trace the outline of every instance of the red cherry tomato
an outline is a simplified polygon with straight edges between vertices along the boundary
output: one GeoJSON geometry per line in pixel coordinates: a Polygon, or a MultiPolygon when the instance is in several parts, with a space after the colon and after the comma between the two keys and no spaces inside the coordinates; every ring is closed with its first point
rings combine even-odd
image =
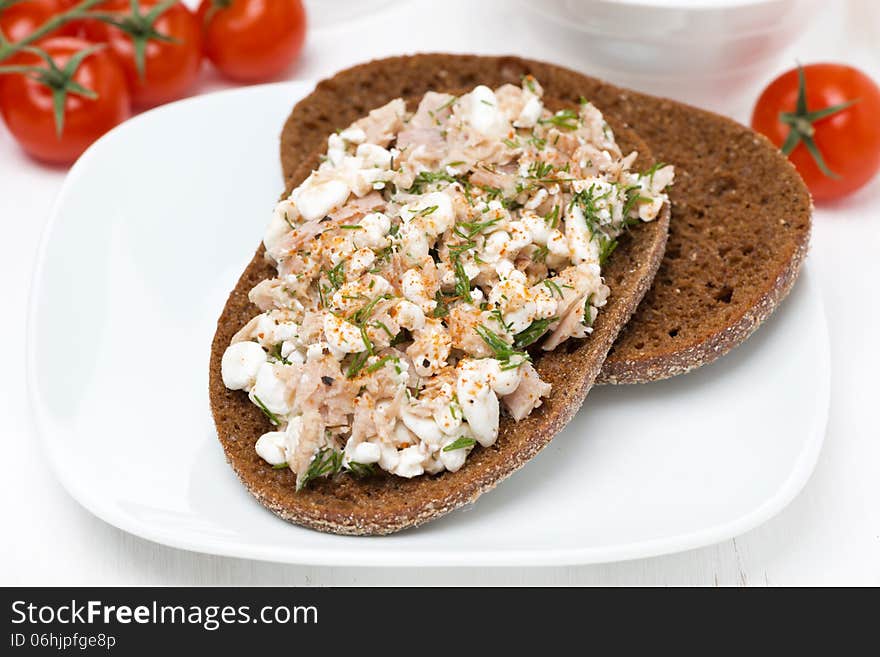
{"type": "MultiPolygon", "coordinates": [[[[71,21],[65,24],[57,33],[53,33],[53,37],[56,34],[75,37],[90,40],[89,34],[90,26],[97,21],[93,19],[84,18],[71,21]]],[[[83,0],[56,0],[62,11],[68,11],[78,4],[83,0]]],[[[106,11],[110,0],[106,0],[92,7],[90,11],[106,11]]]]}
{"type": "MultiPolygon", "coordinates": [[[[152,25],[156,32],[172,38],[174,42],[148,39],[145,52],[145,74],[142,78],[137,69],[134,42],[130,34],[114,26],[91,20],[86,31],[90,41],[107,43],[123,68],[131,90],[133,103],[141,107],[153,106],[183,97],[196,81],[201,68],[202,50],[202,40],[200,27],[194,13],[182,4],[175,4],[161,14],[152,25]]],[[[99,9],[119,14],[121,17],[130,16],[131,4],[129,0],[108,0],[99,9]]],[[[141,15],[145,15],[158,4],[159,0],[140,0],[141,15]]]]}
{"type": "MultiPolygon", "coordinates": [[[[72,92],[68,93],[65,101],[63,132],[59,135],[57,131],[53,103],[53,90],[32,78],[19,75],[5,75],[0,90],[0,110],[11,133],[25,151],[36,158],[55,163],[68,163],[73,161],[96,139],[130,116],[130,99],[124,75],[119,65],[108,51],[98,51],[87,56],[78,67],[73,77],[74,81],[97,93],[97,98],[90,99],[72,92]]],[[[71,37],[52,37],[37,44],[50,55],[61,69],[75,53],[91,46],[87,41],[71,37]]],[[[22,53],[20,62],[24,64],[43,65],[43,60],[33,53],[22,53]]]]}
{"type": "Polygon", "coordinates": [[[837,199],[855,191],[870,181],[880,170],[880,87],[862,72],[850,66],[838,64],[814,64],[803,67],[807,113],[799,124],[796,116],[799,85],[798,69],[791,70],[774,80],[761,95],[754,109],[751,125],[778,146],[784,145],[793,130],[800,130],[806,137],[799,140],[789,156],[817,201],[837,199]],[[825,172],[808,147],[811,138],[825,166],[825,172]],[[827,108],[838,109],[826,116],[812,120],[816,112],[827,108]]]}
{"type": "Polygon", "coordinates": [[[0,28],[8,40],[16,42],[30,34],[37,28],[53,17],[57,13],[64,9],[64,0],[26,0],[13,4],[0,11],[0,28]]]}
{"type": "Polygon", "coordinates": [[[301,0],[202,0],[198,9],[198,14],[203,30],[206,55],[220,72],[231,79],[248,82],[268,79],[279,75],[285,71],[297,57],[303,46],[306,28],[306,15],[301,0]]]}

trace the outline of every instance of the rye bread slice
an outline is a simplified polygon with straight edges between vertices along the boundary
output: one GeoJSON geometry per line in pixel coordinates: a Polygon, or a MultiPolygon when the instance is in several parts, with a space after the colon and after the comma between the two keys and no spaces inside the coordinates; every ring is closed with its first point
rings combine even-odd
{"type": "Polygon", "coordinates": [[[506,82],[519,84],[522,74],[533,73],[550,95],[574,103],[582,96],[594,102],[599,109],[630,126],[650,146],[657,160],[676,165],[676,182],[671,191],[672,217],[668,246],[655,282],[605,361],[597,382],[632,383],[663,379],[709,363],[744,341],[767,318],[792,287],[808,247],[812,205],[807,189],[789,161],[762,136],[729,119],[676,102],[629,91],[552,64],[518,58],[439,54],[421,54],[378,60],[348,69],[318,84],[316,90],[296,105],[281,134],[281,158],[285,178],[291,177],[303,155],[316,148],[330,131],[346,126],[370,109],[398,96],[420,95],[428,90],[452,90],[482,83],[494,88],[506,82]]]}
{"type": "MultiPolygon", "coordinates": [[[[275,267],[266,260],[261,245],[232,292],[219,319],[211,350],[209,387],[210,401],[218,436],[230,464],[242,482],[261,504],[285,520],[321,531],[354,535],[382,535],[419,525],[473,501],[517,470],[549,443],[580,408],[612,344],[649,287],[661,260],[668,232],[669,214],[668,205],[654,222],[641,225],[624,234],[605,268],[605,278],[612,291],[608,303],[595,321],[593,334],[585,340],[569,340],[551,353],[535,351],[532,358],[542,378],[552,384],[552,392],[541,407],[519,423],[502,416],[498,441],[490,448],[476,447],[461,470],[406,479],[383,474],[365,479],[343,476],[333,480],[319,479],[299,493],[295,492],[295,476],[289,469],[275,470],[255,454],[254,444],[259,436],[273,428],[244,392],[227,390],[222,381],[220,360],[232,337],[259,309],[248,301],[248,293],[259,281],[275,275],[275,267]]],[[[624,152],[639,150],[638,168],[647,168],[653,163],[648,147],[630,130],[608,117],[624,152]]],[[[302,161],[288,183],[288,191],[300,183],[317,164],[323,145],[302,161]]]]}

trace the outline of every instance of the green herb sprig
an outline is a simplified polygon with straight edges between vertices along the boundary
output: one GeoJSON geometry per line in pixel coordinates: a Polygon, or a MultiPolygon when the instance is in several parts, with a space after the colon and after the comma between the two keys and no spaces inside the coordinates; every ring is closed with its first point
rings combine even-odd
{"type": "Polygon", "coordinates": [[[435,184],[438,182],[446,182],[451,183],[456,182],[458,178],[449,174],[444,171],[422,171],[415,177],[411,186],[405,191],[410,194],[422,194],[427,186],[435,184]]]}
{"type": "Polygon", "coordinates": [[[584,308],[584,325],[588,327],[592,327],[594,320],[592,313],[592,302],[594,297],[594,293],[590,293],[587,297],[585,301],[584,308]]]}
{"type": "Polygon", "coordinates": [[[277,427],[280,426],[281,422],[277,416],[272,412],[268,409],[261,399],[254,393],[253,398],[257,405],[272,425],[277,427]]]}
{"type": "Polygon", "coordinates": [[[367,374],[371,374],[376,372],[383,367],[390,361],[396,361],[400,360],[396,357],[391,355],[387,355],[382,357],[377,361],[368,367],[364,370],[367,374]]]}
{"type": "Polygon", "coordinates": [[[476,443],[475,439],[463,436],[457,439],[453,442],[446,446],[441,450],[444,452],[449,452],[474,446],[476,443]]]}
{"type": "Polygon", "coordinates": [[[518,348],[523,349],[533,344],[545,334],[551,324],[560,318],[554,316],[549,318],[543,318],[534,320],[528,327],[514,336],[514,345],[518,348]]]}
{"type": "Polygon", "coordinates": [[[618,241],[602,234],[599,234],[599,264],[603,265],[618,246],[618,241]]]}
{"type": "Polygon", "coordinates": [[[390,295],[384,294],[373,299],[353,313],[349,321],[356,325],[360,325],[367,321],[378,303],[384,300],[388,300],[392,298],[390,295]]]}
{"type": "Polygon", "coordinates": [[[470,303],[474,302],[470,290],[470,280],[465,269],[463,264],[460,259],[456,257],[453,262],[455,277],[455,292],[457,296],[470,303]]]}
{"type": "Polygon", "coordinates": [[[345,284],[346,280],[344,269],[344,259],[335,266],[326,272],[327,279],[333,287],[334,289],[338,290],[341,286],[345,284]]]}
{"type": "Polygon", "coordinates": [[[442,318],[448,316],[449,312],[449,307],[443,294],[440,290],[437,290],[434,298],[436,305],[432,313],[434,318],[442,318]]]}
{"type": "Polygon", "coordinates": [[[290,361],[281,355],[282,344],[278,342],[273,348],[270,353],[273,358],[279,362],[285,365],[291,365],[290,361]]]}
{"type": "Polygon", "coordinates": [[[298,491],[302,490],[312,481],[316,478],[338,474],[342,468],[343,455],[339,450],[324,447],[313,458],[304,476],[298,483],[296,489],[298,491]]]}
{"type": "Polygon", "coordinates": [[[557,227],[559,220],[559,213],[560,207],[558,204],[553,206],[552,210],[545,214],[543,218],[544,220],[551,229],[555,229],[557,227]]]}
{"type": "Polygon", "coordinates": [[[364,478],[372,476],[376,474],[376,469],[374,464],[366,464],[354,461],[349,461],[345,469],[354,476],[358,478],[364,478]]]}
{"type": "Polygon", "coordinates": [[[346,377],[350,379],[354,378],[362,370],[370,356],[369,351],[364,351],[355,355],[348,367],[346,371],[346,377]]]}
{"type": "Polygon", "coordinates": [[[542,284],[546,286],[551,292],[551,296],[553,294],[557,295],[561,298],[563,298],[564,294],[561,287],[557,282],[549,278],[542,281],[542,284]]]}
{"type": "Polygon", "coordinates": [[[566,130],[575,130],[580,126],[580,122],[578,113],[571,109],[568,108],[560,110],[550,117],[545,119],[540,119],[538,123],[545,124],[551,124],[559,128],[566,130]]]}
{"type": "Polygon", "coordinates": [[[512,345],[508,343],[496,333],[484,325],[481,324],[474,329],[487,345],[492,352],[494,358],[500,361],[502,369],[514,369],[520,365],[522,361],[530,360],[528,353],[515,349],[512,345]],[[518,362],[513,362],[514,358],[522,359],[518,362]]]}

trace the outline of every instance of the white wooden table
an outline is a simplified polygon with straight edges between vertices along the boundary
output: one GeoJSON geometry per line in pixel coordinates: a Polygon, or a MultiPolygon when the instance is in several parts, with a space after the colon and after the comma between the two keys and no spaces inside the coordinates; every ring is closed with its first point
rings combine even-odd
{"type": "MultiPolygon", "coordinates": [[[[880,584],[880,386],[877,381],[880,364],[880,313],[876,290],[880,273],[880,178],[851,200],[816,212],[811,258],[820,277],[828,315],[833,357],[832,405],[826,442],[814,475],[800,496],[777,517],[747,534],[718,545],[676,555],[600,566],[528,569],[371,569],[297,567],[187,553],[135,538],[91,516],[66,494],[43,463],[25,395],[25,315],[33,262],[40,234],[65,172],[36,165],[21,154],[5,129],[0,125],[0,292],[3,302],[3,320],[0,324],[0,506],[4,530],[0,548],[0,585],[95,585],[148,584],[222,585],[513,584],[685,585],[880,584]]],[[[515,2],[446,0],[441,11],[431,10],[429,1],[413,0],[408,6],[358,21],[370,38],[346,44],[346,28],[327,27],[310,31],[306,52],[291,77],[313,80],[364,59],[423,50],[520,54],[577,66],[555,48],[551,25],[534,18],[523,19],[515,2]]],[[[780,63],[780,71],[795,62],[837,59],[857,64],[880,80],[880,45],[858,37],[861,12],[872,0],[828,3],[814,26],[780,63]]],[[[201,92],[225,87],[208,73],[201,92]]]]}

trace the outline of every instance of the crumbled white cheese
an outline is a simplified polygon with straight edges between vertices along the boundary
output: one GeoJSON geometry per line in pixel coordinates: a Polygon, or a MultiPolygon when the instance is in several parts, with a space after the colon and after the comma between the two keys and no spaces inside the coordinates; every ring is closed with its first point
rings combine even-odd
{"type": "Polygon", "coordinates": [[[320,219],[327,215],[330,211],[342,205],[347,199],[352,190],[346,183],[339,179],[331,179],[321,182],[313,182],[300,190],[295,199],[298,211],[305,221],[312,221],[320,219]]]}
{"type": "Polygon", "coordinates": [[[259,344],[247,341],[232,344],[225,351],[221,361],[221,374],[224,385],[231,390],[247,390],[254,384],[258,372],[267,359],[267,354],[259,344]]]}
{"type": "Polygon", "coordinates": [[[283,465],[287,460],[286,446],[287,442],[287,434],[283,431],[274,431],[263,434],[257,441],[255,445],[255,449],[258,455],[269,464],[274,465],[283,465]]]}
{"type": "Polygon", "coordinates": [[[281,368],[286,366],[265,362],[259,368],[251,393],[252,398],[257,399],[269,411],[274,414],[285,415],[291,411],[289,396],[289,390],[282,376],[281,368]]]}

